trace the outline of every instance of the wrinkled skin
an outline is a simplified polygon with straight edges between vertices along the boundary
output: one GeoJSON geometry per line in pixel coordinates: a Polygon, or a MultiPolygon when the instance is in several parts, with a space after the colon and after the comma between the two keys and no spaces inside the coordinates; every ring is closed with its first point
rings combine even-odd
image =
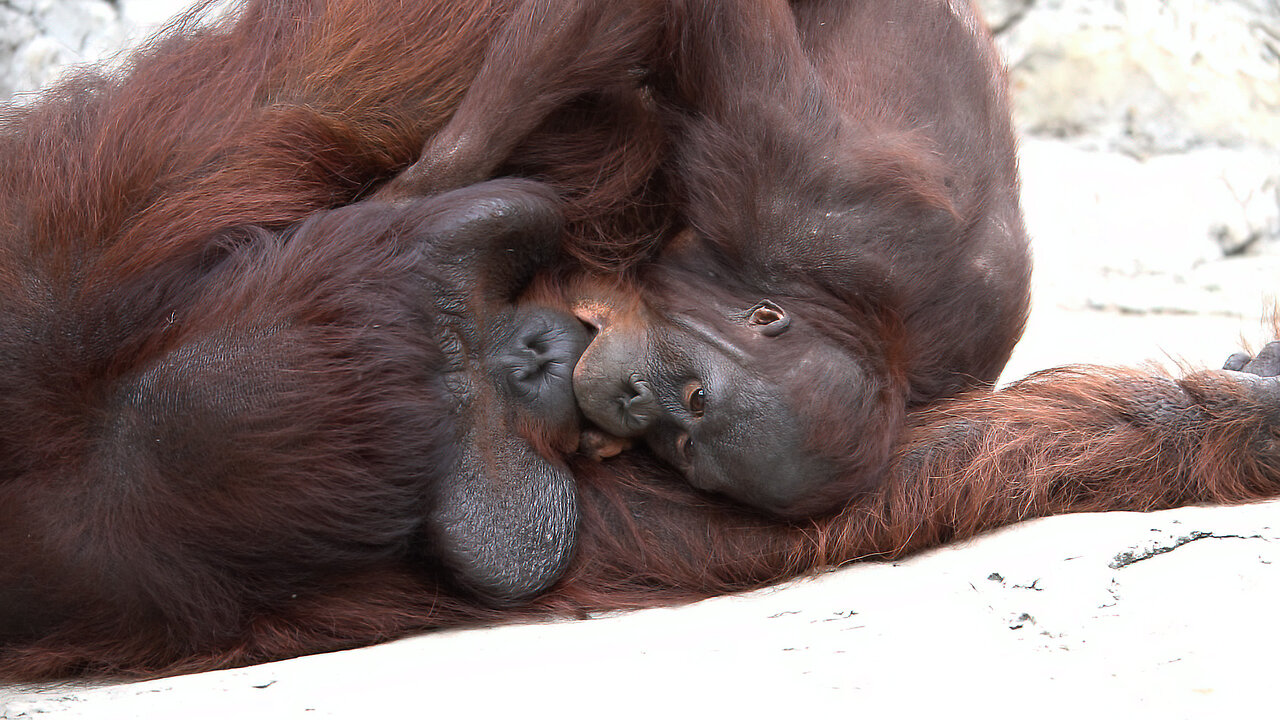
{"type": "MultiPolygon", "coordinates": [[[[514,304],[529,277],[558,254],[561,223],[555,194],[530,181],[497,181],[394,205],[370,201],[320,213],[279,236],[256,229],[252,238],[161,297],[172,335],[155,340],[160,349],[122,347],[119,375],[81,381],[103,389],[83,451],[31,463],[32,453],[77,440],[45,433],[3,435],[2,535],[23,548],[0,561],[0,645],[25,638],[128,628],[134,637],[178,638],[179,645],[213,644],[242,627],[249,609],[300,596],[338,574],[360,572],[393,558],[489,606],[509,606],[542,592],[561,576],[572,556],[578,523],[576,484],[555,448],[572,448],[578,429],[570,373],[587,340],[582,324],[561,308],[514,304]]],[[[24,334],[0,336],[0,348],[21,360],[24,334]]],[[[148,305],[101,306],[130,321],[148,305]]],[[[20,314],[11,305],[0,311],[0,326],[20,314]]],[[[114,327],[101,321],[92,326],[105,336],[114,327]]],[[[58,392],[76,390],[62,380],[58,392]]]]}
{"type": "Polygon", "coordinates": [[[654,453],[681,472],[691,485],[701,490],[723,494],[753,506],[785,515],[796,498],[810,497],[833,474],[831,466],[807,451],[800,421],[790,409],[781,391],[788,381],[803,381],[813,365],[846,368],[851,364],[840,352],[800,327],[786,345],[781,337],[790,330],[791,319],[781,307],[766,299],[743,312],[731,306],[715,304],[662,318],[646,307],[630,308],[630,315],[606,304],[607,295],[594,295],[577,314],[596,331],[573,376],[575,392],[584,414],[596,427],[617,438],[641,438],[654,453]],[[788,353],[788,369],[781,378],[761,371],[765,358],[788,353]]]}
{"type": "Polygon", "coordinates": [[[445,383],[457,404],[458,428],[456,466],[436,483],[435,503],[426,521],[435,552],[463,586],[500,605],[526,599],[549,587],[563,572],[572,553],[577,523],[576,495],[573,480],[564,466],[539,455],[521,435],[529,422],[553,430],[576,429],[577,412],[572,389],[572,371],[588,340],[584,327],[564,310],[513,302],[537,269],[547,265],[557,249],[561,224],[553,195],[534,183],[512,181],[483,184],[425,201],[457,208],[425,228],[435,281],[426,286],[447,360],[445,383]]]}
{"type": "Polygon", "coordinates": [[[582,77],[602,85],[639,77],[674,141],[666,168],[685,231],[667,241],[655,261],[640,268],[632,293],[579,298],[597,332],[574,377],[582,412],[607,436],[641,439],[696,487],[720,493],[777,516],[795,518],[827,512],[880,484],[905,415],[912,408],[995,381],[1024,325],[1030,264],[1018,200],[1013,138],[999,61],[973,11],[955,3],[750,2],[557,0],[529,3],[499,39],[450,124],[426,145],[420,161],[380,191],[388,196],[477,181],[500,167],[503,153],[538,125],[551,99],[589,90],[582,77]],[[901,73],[922,51],[950,58],[947,83],[936,82],[932,67],[901,73]],[[594,66],[563,68],[565,47],[577,48],[594,66]],[[616,27],[641,27],[620,42],[616,27]]]}
{"type": "Polygon", "coordinates": [[[370,201],[320,214],[305,223],[291,242],[302,243],[332,235],[377,231],[367,242],[406,242],[405,254],[411,258],[427,336],[437,342],[444,358],[436,373],[448,399],[433,411],[451,416],[453,429],[446,466],[430,469],[423,532],[429,554],[447,568],[454,581],[491,604],[504,605],[522,601],[548,588],[563,572],[572,554],[578,519],[574,481],[561,460],[541,454],[551,445],[569,443],[576,433],[578,418],[572,387],[572,370],[588,339],[583,325],[563,309],[515,302],[536,271],[552,262],[558,252],[561,224],[556,198],[549,190],[531,181],[508,180],[482,183],[429,198],[410,198],[395,204],[370,201]]]}

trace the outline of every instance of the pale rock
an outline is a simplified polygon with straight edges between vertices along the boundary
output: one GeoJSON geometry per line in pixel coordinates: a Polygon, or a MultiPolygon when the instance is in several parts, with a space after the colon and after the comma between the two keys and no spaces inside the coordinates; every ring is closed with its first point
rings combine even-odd
{"type": "Polygon", "coordinates": [[[98,0],[11,0],[0,7],[0,97],[33,91],[54,82],[69,65],[101,61],[118,52],[128,37],[118,12],[112,4],[98,0]]]}
{"type": "Polygon", "coordinates": [[[1280,147],[1280,4],[1251,0],[1187,0],[1175,3],[1153,0],[987,0],[983,3],[1011,69],[1018,122],[1025,132],[1073,139],[1088,145],[1144,154],[1209,145],[1280,147]]]}

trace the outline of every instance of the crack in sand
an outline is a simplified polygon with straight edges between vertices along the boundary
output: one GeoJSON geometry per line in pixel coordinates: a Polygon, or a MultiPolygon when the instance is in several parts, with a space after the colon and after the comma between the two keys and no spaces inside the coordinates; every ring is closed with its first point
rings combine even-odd
{"type": "Polygon", "coordinates": [[[1115,569],[1119,569],[1172,551],[1193,542],[1205,539],[1264,539],[1260,534],[1249,535],[1225,534],[1221,535],[1210,532],[1196,530],[1186,535],[1173,538],[1171,543],[1153,546],[1144,550],[1126,550],[1115,555],[1108,567],[1115,569]]]}

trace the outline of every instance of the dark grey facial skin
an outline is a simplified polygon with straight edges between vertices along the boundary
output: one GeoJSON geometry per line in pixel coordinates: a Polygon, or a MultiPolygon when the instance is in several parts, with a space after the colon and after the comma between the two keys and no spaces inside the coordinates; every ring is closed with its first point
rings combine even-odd
{"type": "Polygon", "coordinates": [[[572,390],[572,371],[587,342],[586,331],[575,317],[551,308],[516,305],[516,298],[535,273],[556,257],[562,233],[555,194],[533,182],[492,181],[449,193],[451,211],[427,218],[416,230],[424,239],[423,292],[449,369],[441,380],[453,397],[456,454],[450,467],[439,469],[424,528],[432,555],[443,563],[457,583],[493,605],[514,604],[542,592],[560,577],[572,556],[578,521],[576,487],[567,466],[542,456],[522,435],[531,422],[543,428],[577,428],[578,416],[572,390]]]}
{"type": "Polygon", "coordinates": [[[541,592],[562,573],[571,554],[577,521],[576,496],[567,469],[540,457],[517,438],[514,417],[521,412],[553,426],[575,425],[578,417],[572,386],[572,371],[587,342],[587,333],[574,316],[547,308],[521,307],[491,321],[489,341],[477,364],[485,370],[465,377],[467,404],[461,410],[463,435],[453,477],[439,489],[430,519],[438,556],[453,570],[457,581],[496,605],[514,603],[541,592]]]}
{"type": "Polygon", "coordinates": [[[588,341],[587,331],[578,320],[565,312],[538,306],[519,306],[499,328],[486,355],[490,374],[509,402],[524,408],[551,426],[564,426],[576,422],[577,407],[572,385],[573,370],[588,341]]]}
{"type": "MultiPolygon", "coordinates": [[[[830,480],[833,470],[806,449],[799,420],[788,408],[778,379],[766,377],[758,370],[760,354],[776,352],[790,321],[784,310],[764,299],[755,306],[728,314],[728,324],[690,315],[663,318],[662,322],[603,326],[581,359],[573,379],[579,405],[588,419],[607,432],[622,437],[641,437],[654,453],[679,470],[693,487],[723,495],[783,518],[796,515],[795,507],[830,480]]],[[[820,362],[826,349],[819,345],[799,355],[795,372],[803,372],[805,362],[820,362]]]]}

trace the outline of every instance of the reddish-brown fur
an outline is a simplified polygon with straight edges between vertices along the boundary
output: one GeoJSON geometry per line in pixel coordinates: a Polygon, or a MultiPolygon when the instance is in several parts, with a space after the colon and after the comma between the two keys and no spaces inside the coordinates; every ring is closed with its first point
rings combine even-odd
{"type": "Polygon", "coordinates": [[[1001,67],[973,9],[959,3],[825,0],[668,1],[661,8],[587,0],[548,0],[525,5],[494,42],[493,50],[450,123],[432,138],[419,161],[378,193],[408,195],[479,181],[498,168],[515,141],[536,128],[551,99],[570,96],[580,78],[615,84],[637,65],[646,70],[648,98],[674,139],[662,175],[675,188],[670,203],[688,229],[639,270],[640,315],[599,314],[601,332],[579,362],[575,385],[584,414],[610,432],[643,436],[651,449],[680,467],[694,486],[716,489],[781,517],[796,518],[831,511],[859,491],[878,486],[907,410],[994,381],[1022,330],[1030,266],[1018,203],[1014,143],[1001,67]],[[745,407],[721,374],[735,372],[696,336],[708,329],[717,342],[731,344],[747,376],[760,381],[754,396],[776,393],[776,418],[757,408],[725,432],[724,410],[695,423],[678,411],[680,387],[696,378],[716,408],[745,407]],[[734,341],[735,316],[765,298],[796,318],[794,332],[772,342],[734,341]],[[779,439],[795,426],[803,438],[724,453],[738,433],[779,439]],[[794,472],[752,474],[774,460],[794,472]],[[638,381],[648,389],[637,402],[626,387],[638,381]],[[686,360],[660,348],[681,347],[686,360]],[[703,330],[684,329],[693,319],[703,330]]]}
{"type": "MultiPolygon", "coordinates": [[[[828,518],[788,526],[700,496],[641,454],[603,463],[575,460],[583,516],[576,559],[562,582],[525,608],[497,610],[451,591],[405,552],[404,498],[382,481],[439,452],[440,431],[412,408],[437,402],[427,372],[432,349],[397,312],[404,274],[397,254],[344,234],[308,236],[314,254],[279,243],[272,234],[320,210],[349,202],[412,161],[459,100],[509,2],[387,3],[266,0],[250,4],[234,27],[173,32],[117,79],[83,77],[6,116],[0,146],[0,558],[0,613],[14,610],[26,597],[3,594],[69,562],[51,549],[74,545],[84,576],[77,620],[41,637],[15,640],[0,648],[0,679],[28,679],[102,673],[137,675],[223,667],[365,644],[431,628],[583,613],[693,600],[863,558],[893,557],[1034,516],[1065,512],[1247,501],[1280,493],[1280,406],[1275,392],[1211,372],[1177,380],[1099,369],[1048,372],[998,392],[977,392],[911,414],[881,489],[828,518]],[[182,515],[97,523],[92,513],[130,510],[129,488],[98,487],[84,468],[121,387],[194,339],[205,365],[189,377],[162,378],[195,387],[259,382],[285,401],[265,413],[279,435],[229,427],[227,468],[274,484],[191,496],[182,515]],[[318,512],[317,530],[358,534],[380,549],[345,563],[325,537],[247,538],[223,546],[239,518],[287,517],[318,512]],[[194,574],[211,557],[247,563],[223,576],[246,586],[220,586],[194,574]],[[274,363],[300,364],[317,372],[295,386],[275,387],[274,363]],[[366,369],[380,361],[391,397],[368,399],[366,369]],[[76,536],[100,526],[122,532],[122,537],[76,536]],[[132,574],[145,578],[150,599],[137,597],[132,574]],[[388,414],[386,402],[407,404],[406,415],[388,414]],[[279,319],[318,321],[299,328],[279,319]]],[[[663,190],[647,183],[665,151],[661,130],[627,94],[604,93],[579,101],[511,154],[515,169],[546,168],[566,196],[574,249],[585,263],[616,269],[643,260],[669,220],[644,204],[663,190]]]]}

